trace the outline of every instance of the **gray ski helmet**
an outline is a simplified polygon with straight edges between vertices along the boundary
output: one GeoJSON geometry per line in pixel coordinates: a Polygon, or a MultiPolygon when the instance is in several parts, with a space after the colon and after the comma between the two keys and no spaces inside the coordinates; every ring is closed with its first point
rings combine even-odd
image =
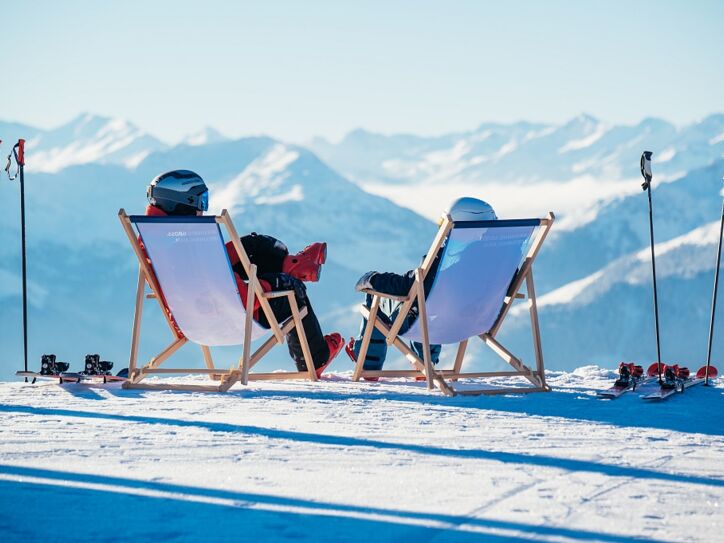
{"type": "Polygon", "coordinates": [[[199,211],[206,211],[208,207],[208,189],[201,177],[193,171],[185,170],[174,170],[156,176],[151,182],[147,189],[147,196],[150,204],[155,206],[170,214],[192,215],[199,211]]]}
{"type": "Polygon", "coordinates": [[[497,216],[491,205],[484,201],[473,197],[461,197],[456,200],[450,205],[446,211],[451,217],[453,221],[476,221],[497,220],[497,216]]]}

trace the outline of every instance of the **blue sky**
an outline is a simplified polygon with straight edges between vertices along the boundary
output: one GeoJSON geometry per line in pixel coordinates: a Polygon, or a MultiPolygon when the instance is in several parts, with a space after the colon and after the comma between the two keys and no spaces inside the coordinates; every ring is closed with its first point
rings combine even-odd
{"type": "Polygon", "coordinates": [[[232,136],[264,133],[301,143],[317,134],[336,139],[357,126],[377,131],[434,134],[473,128],[483,121],[563,121],[584,111],[615,123],[634,123],[647,116],[659,116],[681,124],[724,110],[724,32],[724,2],[562,2],[403,2],[217,2],[148,1],[74,2],[5,2],[2,9],[3,23],[0,33],[4,80],[0,87],[0,119],[26,122],[43,127],[57,126],[84,111],[126,118],[171,142],[208,124],[232,136]]]}

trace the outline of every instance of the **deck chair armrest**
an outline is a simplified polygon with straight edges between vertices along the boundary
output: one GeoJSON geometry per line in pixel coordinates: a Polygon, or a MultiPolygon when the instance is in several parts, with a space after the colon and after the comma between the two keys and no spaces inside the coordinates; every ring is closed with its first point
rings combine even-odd
{"type": "Polygon", "coordinates": [[[285,296],[294,295],[294,290],[283,290],[285,291],[280,291],[264,292],[262,296],[267,299],[272,299],[281,297],[285,296]]]}
{"type": "Polygon", "coordinates": [[[362,289],[361,292],[371,295],[390,299],[403,302],[409,300],[409,295],[406,296],[394,295],[381,292],[371,289],[362,289]]]}

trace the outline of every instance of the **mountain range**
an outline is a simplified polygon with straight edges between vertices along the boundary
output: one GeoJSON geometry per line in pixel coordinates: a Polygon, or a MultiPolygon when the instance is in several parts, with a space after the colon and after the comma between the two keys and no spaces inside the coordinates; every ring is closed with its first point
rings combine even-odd
{"type": "Polygon", "coordinates": [[[654,159],[659,176],[672,176],[709,164],[724,153],[724,114],[714,114],[690,125],[678,127],[660,119],[648,118],[635,125],[627,126],[611,125],[584,113],[562,125],[522,122],[510,124],[484,123],[474,130],[431,137],[408,135],[383,135],[359,129],[352,131],[336,144],[319,137],[311,141],[309,147],[334,168],[357,183],[427,184],[442,183],[482,183],[500,181],[520,183],[533,183],[552,180],[558,182],[588,176],[598,179],[623,179],[635,176],[631,166],[636,164],[644,147],[656,151],[654,159]]]}
{"type": "MultiPolygon", "coordinates": [[[[26,180],[31,360],[38,360],[41,354],[55,350],[60,359],[81,359],[85,352],[99,352],[112,361],[127,358],[132,309],[135,262],[116,215],[121,206],[131,213],[142,213],[146,206],[145,187],[156,174],[182,166],[202,173],[212,191],[212,211],[228,208],[239,232],[258,231],[281,238],[294,252],[321,238],[330,245],[322,283],[309,285],[310,296],[327,333],[343,324],[346,333],[356,326],[356,316],[351,308],[359,298],[349,286],[365,271],[391,265],[390,254],[399,272],[414,266],[429,244],[436,226],[413,212],[364,191],[334,172],[306,149],[267,138],[248,138],[197,145],[180,145],[151,152],[133,168],[113,163],[95,163],[68,166],[56,172],[27,171],[26,180]]],[[[1,329],[3,360],[18,360],[21,348],[20,335],[19,210],[11,205],[0,219],[0,275],[3,279],[0,294],[3,306],[1,329]]],[[[147,313],[151,327],[161,331],[146,337],[141,353],[150,356],[168,339],[156,307],[147,313]]],[[[0,188],[0,197],[17,202],[17,185],[3,182],[0,188]]],[[[282,368],[289,364],[286,349],[279,349],[270,363],[282,368]]],[[[7,377],[14,364],[2,362],[0,372],[7,377]]],[[[192,361],[196,353],[188,350],[186,364],[192,361]]],[[[29,145],[27,160],[30,165],[34,153],[29,145]]],[[[230,361],[236,352],[226,349],[230,361]]]]}
{"type": "MultiPolygon", "coordinates": [[[[362,272],[373,269],[403,272],[415,266],[428,247],[436,229],[434,222],[415,212],[416,200],[401,203],[378,195],[386,190],[434,195],[432,205],[441,209],[465,187],[466,195],[494,195],[497,208],[515,210],[524,197],[560,188],[566,192],[577,190],[563,210],[550,206],[560,217],[535,267],[540,305],[542,333],[548,368],[569,369],[587,363],[613,364],[623,358],[642,361],[655,359],[646,196],[638,188],[638,157],[644,148],[654,151],[655,188],[653,192],[664,354],[695,366],[701,359],[706,337],[724,164],[724,115],[717,114],[681,128],[657,119],[647,119],[634,126],[610,126],[585,114],[559,126],[536,123],[484,124],[474,131],[431,137],[408,135],[383,136],[356,129],[335,145],[318,138],[305,147],[266,137],[230,139],[209,127],[171,146],[125,121],[84,114],[58,129],[44,130],[0,120],[0,136],[6,143],[20,136],[27,139],[26,193],[30,295],[31,365],[50,350],[72,362],[95,350],[123,367],[128,355],[135,275],[134,259],[115,215],[121,206],[131,214],[144,211],[146,184],[160,172],[184,167],[199,172],[211,187],[211,211],[228,208],[240,232],[255,231],[276,235],[295,251],[316,240],[329,242],[329,257],[321,282],[308,287],[325,331],[340,330],[346,337],[358,331],[357,296],[351,287],[362,272]],[[588,182],[606,188],[605,194],[579,190],[588,182]],[[572,220],[575,208],[586,209],[582,219],[572,220]]],[[[0,218],[0,339],[2,346],[0,377],[9,377],[21,358],[20,319],[19,213],[16,205],[8,205],[0,218]]],[[[142,339],[142,355],[151,356],[168,342],[161,315],[153,308],[146,313],[150,331],[142,339]]],[[[517,311],[502,337],[532,358],[525,315],[517,311]]],[[[17,202],[17,183],[0,182],[0,199],[17,202]]],[[[267,363],[271,369],[290,364],[282,348],[267,363]]],[[[472,349],[473,365],[493,364],[479,349],[472,349]]],[[[196,363],[197,352],[183,349],[179,364],[196,363]]],[[[225,348],[221,361],[232,361],[238,352],[225,348]]],[[[721,357],[724,340],[719,333],[715,350],[721,357]]],[[[342,359],[334,364],[341,370],[352,366],[342,359]]]]}

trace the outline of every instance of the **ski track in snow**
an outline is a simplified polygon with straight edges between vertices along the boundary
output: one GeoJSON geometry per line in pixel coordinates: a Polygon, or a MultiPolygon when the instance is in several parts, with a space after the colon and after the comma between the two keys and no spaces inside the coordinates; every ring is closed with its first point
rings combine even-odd
{"type": "MultiPolygon", "coordinates": [[[[0,383],[0,532],[3,541],[114,541],[119,540],[410,541],[721,541],[724,488],[724,426],[720,417],[724,383],[692,389],[663,403],[645,403],[632,392],[614,401],[596,399],[596,390],[609,386],[614,372],[589,365],[570,373],[549,372],[550,394],[446,398],[420,384],[396,380],[383,383],[351,383],[348,374],[332,374],[320,382],[258,382],[221,394],[123,390],[116,384],[107,386],[0,383]]],[[[496,385],[513,384],[509,378],[498,378],[496,385]]]]}

